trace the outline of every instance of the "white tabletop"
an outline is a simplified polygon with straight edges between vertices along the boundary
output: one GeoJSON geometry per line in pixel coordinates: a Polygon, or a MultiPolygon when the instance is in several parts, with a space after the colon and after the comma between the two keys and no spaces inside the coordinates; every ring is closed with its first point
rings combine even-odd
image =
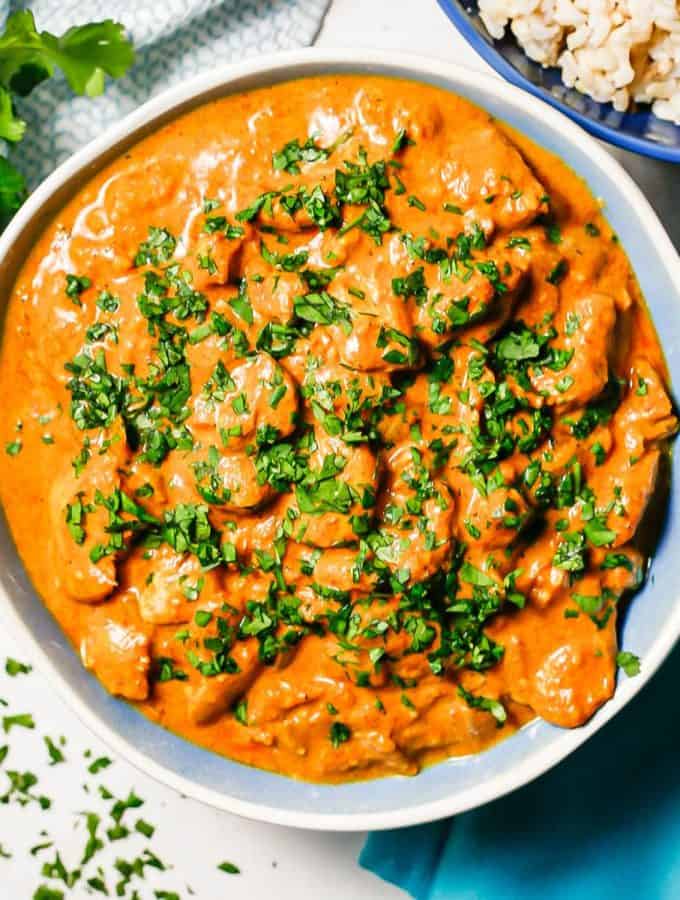
{"type": "MultiPolygon", "coordinates": [[[[0,806],[0,846],[13,854],[11,859],[0,859],[0,896],[9,900],[30,900],[39,883],[64,888],[39,876],[43,862],[52,861],[57,847],[68,870],[77,867],[87,835],[80,811],[96,810],[105,823],[110,805],[96,794],[96,784],[102,783],[117,797],[126,797],[132,787],[145,802],[143,808],[126,813],[132,826],[140,816],[157,827],[151,842],[139,835],[107,845],[96,857],[107,877],[110,894],[115,897],[113,862],[118,858],[133,859],[147,846],[172,869],[163,873],[147,868],[144,882],[136,882],[141,898],[153,898],[155,890],[176,891],[185,900],[190,885],[197,900],[214,900],[228,896],[232,900],[257,900],[271,896],[281,900],[322,897],[326,900],[388,900],[406,895],[359,868],[355,859],[366,835],[316,834],[249,822],[195,803],[150,780],[119,759],[95,778],[86,771],[91,759],[106,755],[106,748],[78,722],[39,673],[10,678],[0,669],[0,696],[10,704],[1,714],[33,713],[36,730],[14,727],[7,738],[0,731],[0,745],[11,743],[6,768],[35,772],[40,782],[33,792],[48,795],[54,803],[43,813],[36,803],[0,806]],[[63,751],[68,763],[50,766],[43,735],[56,740],[63,735],[67,741],[63,751]],[[240,875],[222,874],[216,866],[225,859],[241,867],[240,875]],[[43,841],[53,840],[55,846],[32,857],[29,848],[43,841]],[[91,749],[90,759],[82,754],[91,749]]],[[[316,42],[320,46],[385,48],[424,53],[482,69],[487,67],[455,32],[434,0],[334,0],[316,42]]],[[[653,202],[680,247],[680,169],[621,153],[617,154],[653,202]]],[[[20,647],[0,633],[0,661],[9,655],[26,661],[20,647]]],[[[81,882],[65,895],[70,898],[94,897],[81,882]]]]}

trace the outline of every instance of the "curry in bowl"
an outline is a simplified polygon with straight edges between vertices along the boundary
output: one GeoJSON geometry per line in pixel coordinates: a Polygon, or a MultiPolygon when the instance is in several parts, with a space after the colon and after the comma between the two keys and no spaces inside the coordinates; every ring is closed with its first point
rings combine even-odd
{"type": "Polygon", "coordinates": [[[556,158],[455,95],[426,85],[377,77],[322,76],[234,96],[197,108],[140,143],[89,182],[46,230],[24,266],[9,302],[0,365],[3,442],[7,454],[0,476],[2,500],[19,553],[41,596],[101,683],[166,728],[241,762],[310,780],[335,781],[417,771],[430,761],[482,751],[537,715],[564,728],[581,725],[614,693],[618,663],[633,673],[638,662],[616,646],[617,606],[643,582],[650,543],[638,539],[649,502],[663,500],[668,441],[676,429],[660,346],[626,256],[584,183],[556,158]]]}

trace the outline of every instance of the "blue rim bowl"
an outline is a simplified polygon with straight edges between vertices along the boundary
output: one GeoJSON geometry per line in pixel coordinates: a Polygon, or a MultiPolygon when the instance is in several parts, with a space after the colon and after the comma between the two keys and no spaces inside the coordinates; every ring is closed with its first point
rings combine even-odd
{"type": "Polygon", "coordinates": [[[550,104],[568,116],[596,137],[629,151],[665,161],[680,163],[680,127],[655,116],[648,107],[640,106],[624,113],[615,111],[611,103],[601,103],[565,85],[557,68],[545,68],[528,58],[511,34],[499,40],[493,39],[480,19],[477,0],[437,0],[440,6],[465,39],[482,58],[508,81],[550,104]]]}

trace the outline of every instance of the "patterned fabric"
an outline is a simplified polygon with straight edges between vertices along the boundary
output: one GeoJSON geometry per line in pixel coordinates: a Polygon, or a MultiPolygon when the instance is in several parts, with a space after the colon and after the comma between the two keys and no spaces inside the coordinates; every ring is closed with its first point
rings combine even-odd
{"type": "Polygon", "coordinates": [[[11,155],[33,187],[68,156],[157,92],[217,66],[262,53],[297,48],[310,44],[318,32],[329,0],[0,0],[0,24],[4,22],[10,11],[29,8],[33,11],[38,29],[58,34],[73,25],[110,18],[123,23],[136,46],[137,61],[126,77],[117,81],[108,80],[105,95],[95,99],[74,97],[62,77],[50,79],[19,104],[20,115],[29,123],[25,139],[11,155]]]}

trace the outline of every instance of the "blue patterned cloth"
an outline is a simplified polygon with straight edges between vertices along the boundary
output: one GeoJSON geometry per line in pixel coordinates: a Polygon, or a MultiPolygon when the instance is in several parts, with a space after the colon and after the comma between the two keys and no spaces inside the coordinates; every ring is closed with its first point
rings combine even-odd
{"type": "Polygon", "coordinates": [[[49,174],[57,164],[158,91],[221,65],[262,53],[301,47],[313,42],[330,0],[22,0],[0,0],[0,25],[11,11],[28,8],[34,12],[38,29],[59,34],[73,25],[110,18],[123,22],[137,49],[137,62],[126,77],[114,82],[109,80],[105,94],[97,99],[73,97],[63,77],[51,79],[20,104],[20,113],[28,123],[26,138],[14,152],[32,187],[49,174]]]}
{"type": "Polygon", "coordinates": [[[561,764],[535,782],[502,799],[445,822],[371,835],[360,857],[360,864],[399,886],[417,900],[676,900],[680,897],[680,723],[677,686],[680,682],[680,647],[652,680],[613,721],[561,764]]]}

